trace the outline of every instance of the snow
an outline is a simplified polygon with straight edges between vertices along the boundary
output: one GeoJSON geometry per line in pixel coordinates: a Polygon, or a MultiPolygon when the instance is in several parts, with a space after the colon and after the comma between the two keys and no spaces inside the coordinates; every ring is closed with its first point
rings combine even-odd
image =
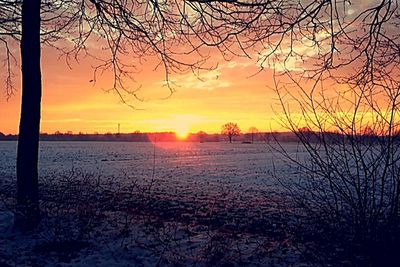
{"type": "MultiPolygon", "coordinates": [[[[120,266],[230,266],[301,265],[300,254],[289,244],[290,234],[287,229],[290,224],[290,216],[283,215],[288,208],[282,197],[282,189],[272,175],[274,163],[279,172],[284,174],[287,167],[271,150],[267,144],[188,143],[184,142],[169,143],[65,142],[42,142],[40,148],[40,179],[43,197],[42,207],[46,214],[38,230],[28,235],[23,235],[12,229],[13,213],[3,205],[0,209],[0,265],[21,266],[120,266]],[[67,251],[61,252],[58,246],[67,251]]],[[[3,195],[12,197],[12,190],[4,193],[6,186],[14,185],[16,142],[0,142],[0,173],[3,195]]],[[[287,148],[295,153],[298,149],[297,144],[287,144],[287,148]]]]}

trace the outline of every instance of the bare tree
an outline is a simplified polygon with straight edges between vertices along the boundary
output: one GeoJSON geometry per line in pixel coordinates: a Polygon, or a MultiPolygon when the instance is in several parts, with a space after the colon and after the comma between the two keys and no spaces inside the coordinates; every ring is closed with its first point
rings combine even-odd
{"type": "Polygon", "coordinates": [[[383,259],[382,251],[389,262],[397,256],[390,244],[399,238],[400,170],[399,102],[400,90],[383,90],[377,95],[372,96],[368,89],[357,87],[331,98],[321,94],[313,94],[300,87],[301,94],[309,100],[277,90],[284,112],[281,123],[296,135],[301,144],[297,151],[288,150],[282,142],[277,149],[285,162],[296,168],[284,177],[277,173],[277,177],[288,190],[298,206],[311,218],[318,218],[317,221],[328,228],[340,231],[345,240],[353,239],[356,244],[360,244],[369,252],[372,246],[380,247],[366,256],[383,259]],[[295,102],[304,119],[300,119],[287,109],[287,101],[295,102]]]}
{"type": "Polygon", "coordinates": [[[221,134],[226,135],[228,136],[230,144],[233,140],[233,137],[239,135],[241,131],[237,123],[229,122],[223,125],[221,130],[221,134]]]}
{"type": "MultiPolygon", "coordinates": [[[[276,114],[282,117],[281,124],[297,135],[302,145],[302,153],[291,153],[281,146],[280,151],[289,164],[295,164],[294,179],[290,179],[285,184],[301,207],[315,218],[319,218],[328,225],[344,230],[358,240],[369,240],[363,245],[379,241],[388,248],[384,241],[386,237],[398,239],[399,196],[398,125],[399,121],[398,102],[400,83],[400,36],[396,30],[400,23],[400,16],[397,1],[382,0],[359,3],[351,1],[286,1],[272,10],[270,15],[266,10],[260,20],[252,21],[249,25],[254,31],[241,34],[240,42],[245,48],[254,47],[259,52],[258,63],[261,68],[273,67],[276,93],[279,97],[281,110],[276,114]]],[[[266,5],[276,3],[269,1],[266,5]]]]}
{"type": "Polygon", "coordinates": [[[251,143],[255,142],[254,141],[254,137],[257,136],[257,135],[259,132],[257,128],[255,127],[250,127],[248,131],[249,135],[250,133],[251,139],[251,143]]]}
{"type": "Polygon", "coordinates": [[[199,142],[202,142],[200,143],[204,142],[207,136],[207,133],[203,131],[200,131],[196,133],[196,135],[198,138],[199,142]]]}
{"type": "Polygon", "coordinates": [[[37,164],[38,160],[39,136],[40,117],[41,109],[41,90],[42,92],[40,57],[41,56],[40,41],[40,7],[41,3],[40,0],[34,0],[30,1],[24,1],[22,5],[22,31],[21,44],[22,82],[22,97],[18,147],[17,158],[17,189],[18,213],[16,219],[16,225],[22,228],[28,228],[36,225],[39,219],[38,190],[38,168],[37,164]]]}

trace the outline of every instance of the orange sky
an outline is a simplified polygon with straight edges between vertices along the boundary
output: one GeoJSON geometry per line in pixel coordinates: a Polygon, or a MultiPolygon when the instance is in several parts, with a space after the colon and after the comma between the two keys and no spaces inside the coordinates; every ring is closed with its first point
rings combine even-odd
{"type": "MultiPolygon", "coordinates": [[[[141,71],[133,76],[136,82],[127,82],[127,88],[141,88],[137,95],[145,101],[125,98],[135,109],[123,104],[118,95],[112,92],[106,92],[112,85],[112,75],[108,72],[97,78],[96,84],[92,83],[94,61],[88,58],[72,63],[72,69],[67,66],[64,59],[59,59],[59,54],[49,48],[44,48],[42,54],[42,70],[43,90],[41,132],[53,133],[57,131],[64,132],[71,131],[75,133],[116,132],[120,123],[121,132],[127,133],[136,131],[147,132],[169,131],[194,133],[201,130],[210,133],[219,133],[222,125],[228,122],[236,122],[244,133],[253,126],[262,131],[288,130],[281,126],[276,112],[282,110],[273,87],[273,71],[268,68],[257,74],[260,69],[257,65],[257,55],[253,59],[235,58],[229,61],[223,60],[221,55],[214,52],[209,66],[219,64],[216,69],[201,72],[199,81],[192,73],[174,74],[171,78],[175,92],[168,98],[170,91],[165,85],[164,77],[165,73],[162,69],[154,70],[156,63],[155,58],[149,58],[141,67],[141,71]]],[[[0,132],[15,135],[18,131],[20,104],[19,76],[15,76],[16,93],[7,101],[5,96],[0,98],[0,132]]],[[[293,58],[286,62],[285,67],[301,75],[303,66],[301,60],[293,58]]],[[[296,104],[286,99],[284,103],[291,107],[291,115],[296,117],[296,104]]],[[[339,86],[329,83],[329,91],[334,92],[339,86]]],[[[275,71],[283,70],[282,66],[276,65],[275,71]]],[[[307,50],[307,54],[313,53],[307,50]]]]}
{"type": "MultiPolygon", "coordinates": [[[[228,122],[236,122],[245,133],[250,127],[255,126],[261,131],[282,130],[275,112],[282,110],[273,89],[273,73],[266,63],[264,71],[254,76],[259,69],[257,58],[270,51],[248,51],[252,59],[241,58],[237,57],[228,62],[223,59],[220,53],[213,50],[207,51],[211,57],[210,65],[219,64],[215,70],[201,72],[202,82],[192,74],[176,74],[171,77],[176,91],[171,97],[163,99],[170,94],[164,83],[164,73],[162,69],[154,70],[157,63],[154,58],[142,59],[141,72],[134,74],[135,82],[126,83],[131,88],[141,87],[138,97],[145,99],[142,103],[136,100],[128,101],[137,108],[135,110],[122,103],[115,93],[104,91],[112,86],[112,77],[109,72],[98,78],[95,85],[91,82],[94,62],[91,58],[83,58],[78,62],[72,62],[72,70],[67,66],[64,59],[59,59],[59,53],[53,49],[42,48],[42,70],[43,90],[41,131],[49,133],[68,131],[90,133],[116,132],[119,123],[121,127],[121,132],[133,132],[137,130],[144,132],[163,131],[196,132],[201,130],[211,133],[220,132],[221,126],[228,122]]],[[[14,134],[18,132],[20,101],[18,67],[16,67],[16,93],[7,101],[5,97],[0,97],[0,132],[14,134]]],[[[294,55],[307,55],[311,57],[316,55],[316,48],[309,39],[285,45],[295,51],[294,55]]],[[[301,75],[304,67],[300,56],[293,56],[284,62],[286,68],[301,75]]],[[[91,53],[102,56],[106,51],[94,40],[87,43],[91,53]]],[[[289,51],[285,48],[275,51],[276,58],[285,58],[289,51]]],[[[325,46],[319,46],[320,52],[329,49],[329,40],[325,46]]],[[[322,32],[315,37],[322,40],[327,37],[322,32]]],[[[334,92],[333,84],[328,84],[329,91],[334,92]]],[[[346,11],[350,15],[355,11],[350,8],[346,11]]],[[[19,56],[19,50],[15,48],[14,55],[19,56]]],[[[283,67],[278,65],[275,70],[279,72],[283,67]]],[[[291,115],[296,111],[292,104],[291,115]]],[[[0,85],[0,90],[5,94],[5,90],[0,85]]],[[[0,82],[4,80],[0,76],[0,82]]]]}
{"type": "MultiPolygon", "coordinates": [[[[92,60],[83,60],[72,65],[72,70],[67,67],[63,59],[58,59],[57,53],[49,49],[44,49],[42,55],[43,94],[41,131],[51,133],[58,131],[64,132],[68,131],[89,133],[98,132],[116,132],[118,123],[121,123],[121,132],[131,132],[138,130],[143,132],[154,131],[172,131],[186,129],[191,132],[196,132],[201,130],[211,133],[219,132],[222,124],[231,121],[237,123],[245,133],[249,127],[254,126],[263,131],[279,128],[274,120],[274,114],[271,107],[276,104],[274,92],[266,86],[271,85],[272,73],[268,70],[253,77],[249,77],[258,70],[254,60],[242,59],[236,59],[229,62],[217,60],[219,64],[217,70],[205,71],[201,74],[202,82],[192,74],[173,75],[172,79],[177,83],[173,88],[177,91],[167,99],[161,99],[169,94],[169,90],[163,85],[164,74],[162,70],[154,71],[154,62],[150,59],[143,66],[143,70],[134,76],[137,82],[127,84],[134,88],[142,86],[138,95],[146,100],[142,102],[136,101],[129,102],[138,109],[134,110],[122,103],[116,94],[108,93],[103,90],[110,87],[111,76],[106,74],[99,78],[95,86],[90,81],[92,77],[92,60]]],[[[18,89],[8,102],[5,97],[0,97],[0,132],[14,134],[18,132],[20,97],[19,83],[15,85],[18,89]]],[[[15,81],[19,82],[18,76],[15,81]]]]}

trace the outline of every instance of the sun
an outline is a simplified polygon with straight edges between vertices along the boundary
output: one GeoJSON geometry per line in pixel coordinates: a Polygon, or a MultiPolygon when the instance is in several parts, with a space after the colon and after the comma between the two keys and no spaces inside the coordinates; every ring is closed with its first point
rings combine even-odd
{"type": "Polygon", "coordinates": [[[187,138],[188,134],[189,134],[189,130],[187,126],[183,125],[178,125],[175,129],[175,133],[177,138],[179,139],[183,139],[187,138]]]}

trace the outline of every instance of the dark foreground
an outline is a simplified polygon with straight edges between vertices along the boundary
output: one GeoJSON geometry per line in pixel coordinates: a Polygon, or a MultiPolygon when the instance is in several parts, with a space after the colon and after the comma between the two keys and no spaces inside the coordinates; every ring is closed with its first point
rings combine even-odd
{"type": "Polygon", "coordinates": [[[132,181],[130,185],[119,185],[116,179],[99,179],[93,175],[76,171],[54,179],[50,177],[41,182],[41,198],[42,220],[37,230],[28,234],[22,234],[12,227],[14,200],[13,184],[3,184],[1,192],[2,202],[0,213],[0,266],[204,266],[355,266],[371,266],[377,259],[368,258],[362,249],[346,241],[346,236],[335,233],[330,233],[315,221],[300,215],[293,207],[287,194],[270,191],[250,199],[242,198],[235,193],[222,189],[214,195],[193,195],[193,191],[186,194],[177,194],[154,180],[146,184],[132,181]]]}

